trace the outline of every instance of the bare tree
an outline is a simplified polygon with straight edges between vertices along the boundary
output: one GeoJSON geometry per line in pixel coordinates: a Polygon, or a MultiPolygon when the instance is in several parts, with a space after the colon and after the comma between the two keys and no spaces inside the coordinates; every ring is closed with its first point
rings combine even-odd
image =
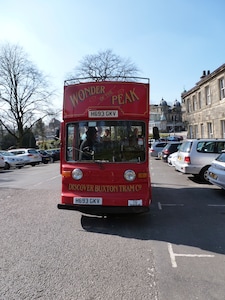
{"type": "Polygon", "coordinates": [[[0,123],[11,135],[15,137],[18,146],[22,145],[23,137],[25,133],[25,128],[31,129],[37,120],[42,119],[47,116],[55,114],[54,113],[51,108],[51,104],[50,100],[54,93],[49,84],[47,76],[43,75],[29,59],[23,48],[17,45],[11,45],[8,42],[0,47],[0,123]]]}
{"type": "Polygon", "coordinates": [[[134,63],[131,62],[130,59],[124,59],[117,55],[112,52],[113,51],[109,49],[105,51],[101,51],[96,54],[92,55],[87,55],[81,60],[79,64],[75,69],[73,75],[69,76],[74,77],[80,78],[78,77],[86,78],[86,77],[90,78],[94,81],[104,81],[108,79],[119,80],[124,77],[133,78],[139,73],[139,70],[134,63]]]}

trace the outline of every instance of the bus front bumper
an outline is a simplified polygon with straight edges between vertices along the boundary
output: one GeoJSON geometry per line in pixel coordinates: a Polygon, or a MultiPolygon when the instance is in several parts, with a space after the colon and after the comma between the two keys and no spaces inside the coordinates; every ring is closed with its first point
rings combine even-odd
{"type": "Polygon", "coordinates": [[[149,206],[111,206],[87,205],[58,204],[57,207],[59,208],[57,209],[74,210],[84,213],[94,215],[100,215],[119,214],[134,214],[145,213],[149,211],[149,206]]]}

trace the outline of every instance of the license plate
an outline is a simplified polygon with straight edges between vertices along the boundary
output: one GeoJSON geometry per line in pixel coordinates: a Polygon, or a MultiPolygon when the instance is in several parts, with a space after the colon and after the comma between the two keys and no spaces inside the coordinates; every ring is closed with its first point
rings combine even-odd
{"type": "Polygon", "coordinates": [[[74,197],[73,202],[74,204],[85,205],[102,205],[102,198],[98,197],[100,198],[92,197],[74,197]]]}
{"type": "Polygon", "coordinates": [[[136,200],[128,200],[128,206],[142,206],[143,204],[142,205],[142,200],[140,199],[136,200]]]}

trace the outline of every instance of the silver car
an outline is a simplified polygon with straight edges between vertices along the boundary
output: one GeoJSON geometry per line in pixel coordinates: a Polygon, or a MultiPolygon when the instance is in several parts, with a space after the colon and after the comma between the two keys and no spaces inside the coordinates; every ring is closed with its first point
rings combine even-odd
{"type": "Polygon", "coordinates": [[[25,160],[24,162],[23,158],[18,157],[14,154],[7,151],[0,151],[0,153],[2,156],[4,160],[4,169],[7,170],[11,168],[22,168],[25,164],[25,160]]]}
{"type": "Polygon", "coordinates": [[[13,149],[8,151],[14,154],[18,157],[20,157],[25,160],[25,164],[28,165],[34,166],[40,164],[42,162],[42,158],[40,154],[36,149],[32,148],[22,148],[18,149],[13,149]]]}
{"type": "Polygon", "coordinates": [[[191,139],[184,141],[178,151],[178,155],[174,165],[176,170],[186,174],[191,174],[200,177],[201,180],[206,181],[208,180],[207,171],[212,162],[225,147],[225,139],[191,139]]]}
{"type": "Polygon", "coordinates": [[[0,169],[4,169],[5,167],[5,163],[4,158],[2,154],[0,154],[0,169]]]}
{"type": "Polygon", "coordinates": [[[212,163],[208,170],[208,181],[213,184],[225,190],[225,151],[223,151],[212,163]]]}
{"type": "Polygon", "coordinates": [[[151,146],[149,152],[150,150],[150,155],[153,157],[159,158],[159,153],[162,152],[163,148],[167,145],[167,142],[163,141],[155,141],[157,142],[153,142],[151,146]]]}

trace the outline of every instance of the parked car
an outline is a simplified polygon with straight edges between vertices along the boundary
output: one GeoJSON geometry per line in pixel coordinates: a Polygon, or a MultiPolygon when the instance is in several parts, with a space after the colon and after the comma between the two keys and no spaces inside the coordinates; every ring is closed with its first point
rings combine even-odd
{"type": "Polygon", "coordinates": [[[182,136],[178,136],[175,135],[168,137],[168,141],[179,141],[183,140],[183,137],[182,136]]]}
{"type": "Polygon", "coordinates": [[[54,161],[60,160],[60,150],[58,149],[49,149],[45,151],[51,156],[51,162],[56,162],[54,161]]]}
{"type": "Polygon", "coordinates": [[[208,180],[207,171],[210,166],[212,162],[222,151],[225,147],[225,139],[190,139],[183,142],[178,151],[178,156],[175,162],[175,168],[176,170],[186,174],[191,174],[200,177],[201,180],[206,181],[208,180]]]}
{"type": "Polygon", "coordinates": [[[0,169],[4,169],[5,165],[5,163],[3,155],[0,153],[0,169]]]}
{"type": "Polygon", "coordinates": [[[56,160],[60,160],[60,148],[55,148],[57,149],[52,149],[55,154],[56,160]]]}
{"type": "Polygon", "coordinates": [[[166,146],[167,142],[165,141],[157,141],[153,143],[152,144],[149,151],[150,151],[150,155],[153,157],[158,157],[158,153],[161,152],[162,152],[163,148],[166,146]]]}
{"type": "Polygon", "coordinates": [[[214,160],[213,160],[211,165],[209,168],[207,173],[208,179],[209,182],[223,189],[225,189],[225,151],[224,151],[214,160]]]}
{"type": "Polygon", "coordinates": [[[168,156],[173,153],[178,151],[178,150],[182,143],[180,142],[168,142],[168,144],[163,148],[161,157],[164,162],[168,162],[168,156]]]}
{"type": "Polygon", "coordinates": [[[25,164],[25,162],[23,158],[18,157],[14,154],[7,151],[0,151],[0,153],[3,157],[4,161],[4,168],[5,170],[9,170],[11,168],[22,168],[25,164]]]}
{"type": "Polygon", "coordinates": [[[42,163],[44,164],[48,164],[51,160],[51,155],[44,150],[38,149],[40,150],[37,150],[40,154],[42,158],[42,163]]]}
{"type": "Polygon", "coordinates": [[[28,165],[34,166],[42,162],[42,158],[40,154],[36,149],[32,148],[21,148],[19,149],[14,149],[7,151],[17,155],[15,156],[21,157],[25,160],[25,164],[28,165]]]}
{"type": "Polygon", "coordinates": [[[173,152],[175,153],[170,154],[167,159],[168,165],[174,167],[175,167],[175,163],[178,155],[178,152],[173,152]]]}
{"type": "Polygon", "coordinates": [[[150,147],[156,142],[167,142],[167,137],[163,138],[159,138],[158,140],[154,139],[150,139],[148,142],[149,147],[150,147]]]}
{"type": "Polygon", "coordinates": [[[158,154],[158,159],[160,159],[161,161],[162,157],[162,151],[159,151],[158,154]]]}

